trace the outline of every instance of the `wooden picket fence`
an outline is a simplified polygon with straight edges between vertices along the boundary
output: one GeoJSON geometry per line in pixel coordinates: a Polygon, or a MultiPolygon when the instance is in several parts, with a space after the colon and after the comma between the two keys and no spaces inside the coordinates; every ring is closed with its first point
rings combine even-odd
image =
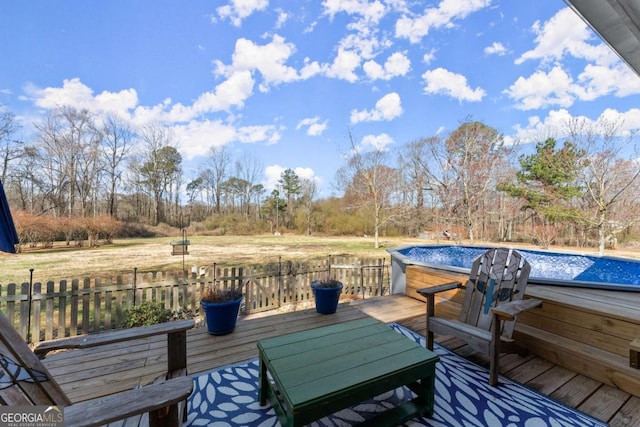
{"type": "Polygon", "coordinates": [[[124,313],[129,308],[140,304],[145,301],[154,301],[173,311],[177,317],[190,317],[201,318],[199,300],[204,288],[215,286],[225,289],[242,286],[244,297],[241,314],[246,314],[276,309],[286,305],[294,305],[313,300],[313,294],[310,285],[313,280],[330,277],[339,280],[344,284],[343,295],[350,298],[363,298],[383,295],[389,292],[389,271],[384,259],[362,259],[342,257],[329,257],[324,259],[301,263],[289,261],[246,267],[221,268],[215,265],[199,267],[194,265],[188,272],[140,272],[136,270],[129,274],[112,277],[87,277],[79,279],[17,284],[0,285],[0,310],[13,321],[15,329],[28,341],[32,343],[122,327],[124,313]]]}

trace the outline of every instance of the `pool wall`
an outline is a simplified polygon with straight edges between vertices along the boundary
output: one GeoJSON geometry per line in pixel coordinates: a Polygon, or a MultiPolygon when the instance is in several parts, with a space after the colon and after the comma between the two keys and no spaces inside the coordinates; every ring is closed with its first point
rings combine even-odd
{"type": "Polygon", "coordinates": [[[460,268],[462,267],[449,266],[430,264],[414,260],[407,256],[404,255],[399,251],[404,249],[413,247],[416,245],[408,245],[402,247],[386,250],[390,253],[391,259],[391,281],[390,288],[391,294],[405,294],[407,289],[406,284],[406,267],[409,265],[416,265],[431,268],[437,270],[443,270],[444,272],[463,273],[469,274],[471,269],[460,268]]]}
{"type": "MultiPolygon", "coordinates": [[[[550,258],[551,262],[561,262],[561,258],[555,259],[553,257],[568,257],[589,260],[594,263],[605,262],[611,264],[605,267],[611,269],[611,274],[603,274],[604,277],[613,277],[613,279],[585,279],[582,274],[561,278],[536,276],[535,266],[532,259],[532,271],[528,284],[577,287],[586,288],[640,292],[640,260],[618,257],[587,255],[575,252],[556,252],[513,247],[511,248],[519,251],[525,256],[539,256],[550,258]],[[621,273],[613,271],[619,268],[619,266],[632,269],[633,273],[621,273]]],[[[391,282],[390,289],[392,294],[402,294],[407,292],[406,277],[406,266],[411,265],[425,267],[437,272],[450,273],[457,275],[466,275],[470,274],[470,268],[439,263],[420,261],[404,254],[413,249],[427,249],[455,248],[477,250],[481,253],[490,247],[485,246],[432,244],[434,245],[408,245],[387,250],[391,257],[391,282]]],[[[556,265],[556,272],[565,274],[564,270],[559,272],[556,265]]]]}

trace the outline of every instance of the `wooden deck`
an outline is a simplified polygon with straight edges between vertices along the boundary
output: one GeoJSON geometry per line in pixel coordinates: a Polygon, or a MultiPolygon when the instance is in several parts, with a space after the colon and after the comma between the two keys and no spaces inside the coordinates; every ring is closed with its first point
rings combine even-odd
{"type": "MultiPolygon", "coordinates": [[[[216,337],[210,336],[204,327],[194,329],[189,332],[187,345],[189,374],[197,374],[257,356],[256,342],[260,339],[370,316],[384,322],[398,322],[424,335],[425,325],[425,308],[423,303],[407,296],[394,295],[342,303],[335,315],[318,315],[313,309],[280,314],[265,313],[246,316],[239,319],[237,328],[231,335],[216,337]]],[[[166,369],[163,355],[166,349],[166,342],[155,339],[145,339],[134,345],[129,344],[112,346],[107,349],[91,349],[57,353],[47,356],[44,363],[73,401],[79,401],[124,390],[150,381],[166,369]]],[[[531,356],[508,355],[501,358],[501,374],[550,396],[558,401],[585,412],[614,426],[629,426],[640,425],[640,398],[545,360],[531,356]]],[[[464,356],[483,364],[481,359],[459,340],[451,337],[436,337],[439,342],[464,356]]]]}
{"type": "MultiPolygon", "coordinates": [[[[578,288],[563,286],[528,285],[524,298],[534,298],[543,301],[542,307],[521,314],[513,336],[518,344],[542,359],[578,372],[595,380],[640,397],[640,370],[630,367],[630,351],[633,341],[640,338],[640,292],[632,292],[578,288]]],[[[464,282],[468,276],[412,265],[406,267],[406,294],[419,299],[424,299],[415,290],[453,281],[464,282]]],[[[442,317],[457,318],[459,314],[465,291],[455,290],[439,293],[436,302],[436,314],[442,317]]]]}

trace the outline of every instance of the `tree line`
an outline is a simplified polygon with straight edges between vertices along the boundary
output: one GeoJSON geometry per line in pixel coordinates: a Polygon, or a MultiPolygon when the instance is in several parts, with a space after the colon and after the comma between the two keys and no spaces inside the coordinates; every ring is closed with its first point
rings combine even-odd
{"type": "Polygon", "coordinates": [[[575,120],[565,123],[561,141],[553,137],[542,138],[534,147],[505,141],[504,136],[487,124],[467,118],[449,135],[427,137],[401,144],[394,150],[361,148],[350,133],[343,163],[336,173],[335,184],[343,196],[318,200],[316,181],[299,177],[291,168],[283,172],[275,189],[268,191],[261,182],[264,168],[260,161],[246,153],[235,156],[228,145],[213,145],[194,178],[185,179],[178,141],[170,129],[156,122],[137,128],[120,116],[98,114],[68,106],[53,109],[35,125],[33,135],[28,142],[19,137],[22,133],[15,115],[3,107],[0,111],[0,175],[13,207],[32,215],[63,219],[109,217],[124,223],[165,224],[182,228],[194,225],[221,233],[294,230],[299,233],[372,234],[377,247],[381,234],[415,235],[448,231],[448,235],[467,240],[533,241],[544,247],[554,243],[599,246],[600,252],[620,239],[631,238],[640,214],[637,198],[640,187],[640,166],[635,132],[623,132],[622,122],[575,120]]]}

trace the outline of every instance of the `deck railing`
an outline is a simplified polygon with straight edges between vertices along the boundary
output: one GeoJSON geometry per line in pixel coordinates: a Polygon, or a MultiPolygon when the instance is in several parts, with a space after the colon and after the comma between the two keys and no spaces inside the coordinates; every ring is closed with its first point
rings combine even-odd
{"type": "Polygon", "coordinates": [[[194,266],[187,272],[142,272],[135,269],[132,273],[110,277],[89,277],[55,281],[0,285],[0,309],[12,320],[16,329],[27,341],[32,343],[122,327],[123,316],[127,308],[149,301],[158,302],[178,316],[200,317],[199,299],[204,289],[215,285],[224,289],[242,285],[244,297],[242,313],[246,314],[276,309],[286,305],[295,305],[314,300],[310,285],[313,280],[329,277],[340,280],[344,284],[343,295],[353,298],[363,298],[383,295],[389,292],[389,272],[384,259],[362,259],[332,256],[324,259],[301,263],[289,261],[246,267],[221,268],[215,264],[201,267],[194,266]]]}

